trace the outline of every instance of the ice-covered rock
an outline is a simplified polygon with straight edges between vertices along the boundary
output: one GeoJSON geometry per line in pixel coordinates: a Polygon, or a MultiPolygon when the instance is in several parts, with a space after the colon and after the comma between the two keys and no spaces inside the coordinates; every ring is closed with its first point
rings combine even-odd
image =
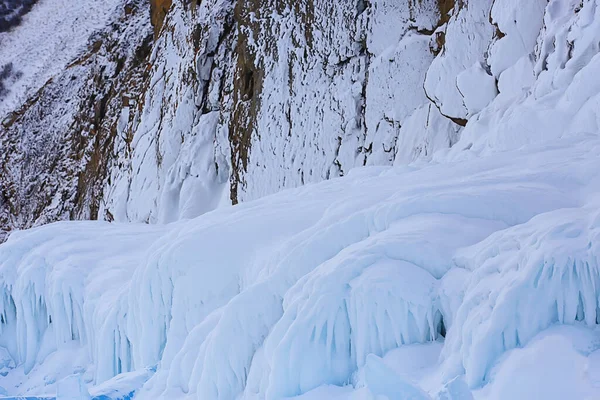
{"type": "Polygon", "coordinates": [[[431,400],[431,397],[417,386],[397,375],[378,357],[372,355],[367,358],[367,362],[365,368],[365,381],[370,392],[378,398],[416,400],[431,400]]]}
{"type": "Polygon", "coordinates": [[[444,387],[438,394],[438,400],[473,400],[473,395],[468,386],[462,377],[458,376],[447,383],[444,387]]]}

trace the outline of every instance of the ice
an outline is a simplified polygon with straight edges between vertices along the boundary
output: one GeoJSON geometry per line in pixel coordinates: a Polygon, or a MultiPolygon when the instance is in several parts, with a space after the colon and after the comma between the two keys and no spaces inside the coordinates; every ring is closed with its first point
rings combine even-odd
{"type": "Polygon", "coordinates": [[[146,368],[132,372],[122,373],[100,384],[90,388],[90,395],[93,400],[128,400],[133,399],[135,394],[156,371],[156,368],[146,368]]]}
{"type": "Polygon", "coordinates": [[[438,393],[438,400],[473,400],[474,398],[472,393],[469,389],[466,383],[463,378],[459,376],[453,379],[445,385],[443,389],[438,393]]]}
{"type": "Polygon", "coordinates": [[[555,323],[570,324],[581,321],[590,326],[594,326],[600,317],[597,313],[600,282],[598,278],[597,248],[600,218],[593,205],[588,208],[563,209],[539,215],[528,222],[494,234],[474,247],[461,251],[457,257],[458,264],[473,271],[463,302],[458,310],[455,321],[461,328],[449,332],[446,350],[461,358],[468,384],[473,387],[478,386],[489,379],[489,371],[494,362],[506,351],[526,344],[540,331],[555,323]]]}
{"type": "Polygon", "coordinates": [[[85,384],[82,382],[81,375],[70,375],[59,382],[58,384],[56,400],[91,400],[90,395],[86,388],[85,384]]]}
{"type": "Polygon", "coordinates": [[[118,305],[119,295],[128,287],[134,267],[156,238],[165,232],[165,228],[134,225],[120,227],[106,223],[81,222],[72,226],[59,224],[11,235],[11,245],[5,246],[0,266],[4,295],[3,308],[2,339],[6,348],[17,364],[23,364],[25,373],[30,372],[34,365],[42,361],[47,353],[68,345],[73,341],[88,345],[87,350],[90,357],[96,361],[98,380],[105,380],[127,369],[128,345],[116,349],[122,334],[123,314],[118,305]],[[23,252],[29,245],[37,249],[33,252],[23,252]]]}
{"type": "Polygon", "coordinates": [[[496,400],[510,398],[581,399],[588,399],[597,398],[600,394],[600,388],[593,379],[593,371],[596,366],[594,362],[594,355],[597,351],[600,336],[597,328],[593,330],[577,326],[555,326],[535,336],[527,346],[507,352],[494,371],[494,381],[475,395],[485,399],[496,400]]]}
{"type": "MultiPolygon", "coordinates": [[[[595,241],[598,217],[594,207],[596,176],[579,171],[598,171],[600,141],[594,136],[585,135],[455,164],[427,165],[405,169],[383,168],[366,169],[343,178],[280,193],[261,200],[210,212],[198,218],[167,225],[137,225],[84,222],[59,223],[15,233],[0,248],[0,276],[5,295],[3,302],[2,345],[27,374],[49,356],[72,345],[81,346],[93,367],[83,366],[89,389],[113,377],[158,365],[156,374],[139,380],[150,379],[136,393],[136,398],[200,398],[223,399],[258,396],[273,399],[300,395],[324,385],[347,385],[357,371],[369,370],[368,357],[383,356],[402,346],[435,342],[445,335],[443,372],[450,380],[465,372],[469,387],[477,387],[506,350],[525,343],[554,322],[573,323],[578,320],[596,324],[595,241]]],[[[375,392],[422,391],[421,382],[391,386],[376,374],[370,378],[375,392]]],[[[430,379],[424,386],[431,396],[442,390],[430,379]]]]}
{"type": "Polygon", "coordinates": [[[390,368],[385,365],[381,359],[372,355],[368,357],[365,369],[365,380],[369,389],[377,398],[384,397],[388,399],[423,400],[429,400],[432,398],[417,387],[393,372],[390,368]]]}

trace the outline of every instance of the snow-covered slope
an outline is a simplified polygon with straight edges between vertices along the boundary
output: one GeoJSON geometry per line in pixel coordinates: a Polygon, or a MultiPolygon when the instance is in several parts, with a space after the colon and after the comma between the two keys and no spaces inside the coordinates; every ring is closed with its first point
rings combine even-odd
{"type": "Polygon", "coordinates": [[[40,0],[23,19],[23,23],[12,31],[0,33],[0,60],[13,60],[13,71],[25,71],[14,85],[8,86],[9,96],[0,100],[2,105],[0,130],[0,223],[2,231],[42,224],[58,219],[97,218],[102,189],[113,144],[127,138],[116,139],[117,126],[133,109],[122,107],[139,94],[143,87],[152,35],[146,1],[89,2],[40,0]],[[9,105],[22,95],[28,95],[27,101],[12,110],[9,105]],[[70,29],[80,25],[86,27],[77,31],[80,36],[69,33],[70,29]],[[96,19],[103,20],[107,23],[94,26],[96,19]],[[64,12],[52,8],[58,5],[65,7],[64,12]],[[88,18],[86,12],[99,15],[88,18]],[[29,53],[28,46],[36,48],[29,53]],[[72,41],[65,38],[76,36],[72,41]],[[48,19],[43,24],[39,19],[48,19]],[[54,27],[54,37],[50,32],[54,27]]]}
{"type": "Polygon", "coordinates": [[[12,65],[13,71],[8,80],[17,75],[17,79],[5,88],[7,92],[1,99],[0,106],[0,118],[19,107],[51,78],[59,74],[62,70],[85,50],[89,36],[94,32],[105,28],[111,21],[121,0],[95,1],[65,0],[39,0],[23,18],[19,24],[7,32],[0,32],[0,62],[3,68],[8,64],[12,65]]]}
{"type": "MultiPolygon", "coordinates": [[[[135,398],[276,399],[304,394],[323,385],[352,385],[360,393],[402,393],[409,390],[435,395],[471,388],[476,398],[502,397],[507,388],[492,379],[509,380],[517,361],[504,360],[507,351],[526,345],[539,333],[554,324],[576,324],[591,344],[583,350],[570,350],[569,335],[539,341],[542,350],[556,342],[585,368],[597,367],[595,358],[585,359],[597,349],[598,265],[598,200],[600,139],[594,135],[581,135],[469,161],[407,168],[365,168],[346,177],[277,194],[257,201],[215,211],[189,221],[162,226],[77,222],[59,223],[13,234],[0,248],[0,275],[3,288],[2,340],[14,362],[26,370],[43,367],[44,355],[80,344],[87,352],[88,370],[83,372],[92,385],[124,372],[157,366],[157,372],[137,393],[135,398]],[[420,382],[391,378],[379,359],[400,346],[442,340],[420,382]],[[434,360],[441,347],[440,364],[434,360]]],[[[568,393],[600,394],[589,375],[577,388],[566,379],[568,393]]],[[[530,365],[518,367],[532,374],[545,362],[534,355],[530,365]]],[[[525,384],[513,390],[520,399],[533,388],[525,384]]],[[[576,336],[572,346],[584,346],[576,336]]],[[[415,357],[428,348],[415,348],[415,357]]]]}

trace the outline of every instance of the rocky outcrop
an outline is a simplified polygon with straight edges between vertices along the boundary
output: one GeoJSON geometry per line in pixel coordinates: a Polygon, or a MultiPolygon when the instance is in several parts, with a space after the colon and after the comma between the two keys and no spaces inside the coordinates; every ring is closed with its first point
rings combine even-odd
{"type": "Polygon", "coordinates": [[[197,215],[218,205],[254,199],[282,189],[343,175],[356,166],[403,164],[422,158],[429,159],[435,149],[450,146],[456,141],[460,127],[440,114],[427,98],[423,89],[425,75],[435,55],[436,30],[445,19],[436,1],[332,3],[259,0],[205,1],[196,6],[182,2],[173,3],[156,44],[152,89],[146,93],[144,112],[134,131],[136,145],[129,159],[123,159],[118,164],[130,166],[117,172],[105,191],[106,209],[119,220],[168,221],[197,215]]]}
{"type": "MultiPolygon", "coordinates": [[[[15,228],[23,228],[63,219],[99,218],[98,211],[112,146],[115,141],[119,123],[128,117],[124,110],[128,108],[133,115],[137,110],[125,106],[135,104],[142,91],[148,68],[148,58],[152,41],[147,12],[142,0],[125,3],[110,26],[91,37],[89,49],[65,68],[63,72],[46,82],[25,104],[5,117],[1,123],[0,147],[4,150],[0,153],[0,193],[0,230],[8,231],[15,228]]],[[[132,138],[122,138],[128,142],[132,138]]]]}
{"type": "Polygon", "coordinates": [[[172,4],[172,0],[150,0],[150,8],[151,22],[154,28],[154,34],[156,38],[159,34],[164,22],[164,20],[172,4]]]}
{"type": "Polygon", "coordinates": [[[495,78],[487,63],[488,49],[497,37],[491,11],[493,1],[479,2],[435,0],[381,0],[342,2],[252,0],[153,0],[149,7],[138,1],[126,3],[112,25],[94,37],[86,53],[50,81],[3,122],[1,167],[0,226],[5,230],[27,227],[60,219],[96,218],[120,221],[167,222],[193,217],[222,205],[251,200],[287,188],[345,175],[352,168],[367,165],[398,165],[430,159],[435,151],[456,144],[464,125],[498,94],[495,78]],[[471,95],[469,81],[485,89],[485,96],[471,95]],[[475,40],[464,42],[465,26],[471,24],[475,40]]]}

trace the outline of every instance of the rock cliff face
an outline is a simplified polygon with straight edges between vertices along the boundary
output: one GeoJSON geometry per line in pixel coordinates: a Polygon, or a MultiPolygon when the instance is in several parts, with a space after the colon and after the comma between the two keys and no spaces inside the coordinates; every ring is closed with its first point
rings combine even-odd
{"type": "MultiPolygon", "coordinates": [[[[46,81],[39,83],[39,88],[24,90],[26,101],[2,116],[0,142],[0,194],[0,227],[5,230],[28,227],[61,219],[97,218],[111,157],[110,149],[119,141],[130,142],[132,138],[116,138],[120,121],[129,117],[127,112],[136,113],[135,100],[141,96],[148,73],[148,58],[152,43],[152,36],[148,21],[148,11],[143,1],[131,1],[114,8],[107,27],[92,33],[83,52],[73,51],[77,55],[46,81]]],[[[11,100],[11,90],[18,90],[18,79],[7,90],[7,102],[11,100]]],[[[12,63],[17,68],[31,68],[31,65],[12,63]]],[[[8,40],[13,32],[7,32],[8,40]]]]}
{"type": "MultiPolygon", "coordinates": [[[[540,56],[535,43],[542,26],[546,0],[535,0],[517,15],[513,0],[350,0],[342,2],[257,0],[152,0],[149,5],[141,0],[112,0],[104,6],[108,17],[85,30],[90,39],[71,53],[76,55],[61,67],[60,60],[47,60],[51,74],[29,74],[34,84],[20,86],[19,67],[2,79],[8,96],[1,100],[0,169],[0,230],[8,231],[62,219],[86,218],[125,221],[166,222],[196,216],[219,206],[255,199],[286,188],[345,175],[351,168],[367,165],[399,165],[431,160],[434,151],[454,146],[464,129],[501,91],[520,91],[519,84],[503,86],[502,73],[516,63],[525,68],[540,56]],[[513,8],[513,20],[496,11],[513,8]]],[[[41,3],[25,16],[21,26],[3,34],[6,39],[23,36],[41,3]]]]}

